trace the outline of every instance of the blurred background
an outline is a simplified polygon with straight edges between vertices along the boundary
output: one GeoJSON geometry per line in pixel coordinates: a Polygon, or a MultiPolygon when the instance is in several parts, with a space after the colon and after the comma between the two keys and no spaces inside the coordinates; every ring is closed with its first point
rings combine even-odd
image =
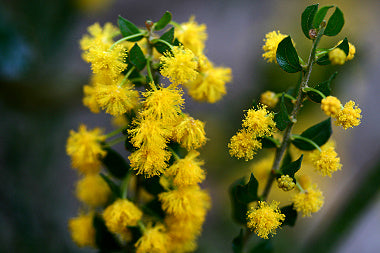
{"type": "MultiPolygon", "coordinates": [[[[204,185],[211,193],[213,204],[206,221],[197,252],[231,252],[231,240],[239,233],[240,227],[231,220],[228,186],[238,178],[249,175],[254,162],[238,161],[228,155],[227,143],[240,126],[243,113],[262,92],[269,90],[280,92],[295,84],[299,75],[285,73],[276,65],[267,63],[261,58],[263,39],[266,33],[275,30],[291,35],[301,56],[306,59],[311,43],[303,35],[300,26],[301,13],[307,5],[317,3],[313,1],[250,0],[220,1],[194,0],[190,1],[94,0],[0,0],[0,7],[0,192],[0,252],[96,252],[90,249],[80,249],[71,241],[67,226],[68,219],[76,215],[79,204],[72,193],[78,176],[70,167],[70,161],[64,150],[70,128],[76,130],[80,123],[85,123],[91,128],[99,126],[111,131],[110,118],[104,114],[93,114],[81,104],[82,86],[88,82],[90,68],[81,58],[78,42],[88,26],[96,22],[103,24],[109,21],[115,24],[119,13],[139,26],[147,19],[158,20],[166,10],[172,11],[174,21],[185,22],[194,14],[199,23],[207,24],[209,37],[205,53],[215,64],[231,67],[234,79],[227,87],[228,94],[217,104],[197,104],[186,97],[186,110],[194,117],[207,122],[206,131],[210,140],[201,152],[206,161],[207,179],[204,185]]],[[[320,5],[337,4],[344,13],[346,22],[342,32],[335,38],[324,37],[321,46],[330,47],[345,37],[357,47],[354,60],[338,67],[315,67],[311,80],[311,84],[326,80],[335,71],[340,72],[333,83],[333,94],[345,102],[351,99],[358,102],[363,114],[362,125],[345,131],[337,127],[332,128],[343,167],[332,179],[315,175],[312,180],[319,184],[325,195],[325,207],[311,218],[299,218],[295,228],[283,227],[273,239],[275,252],[377,252],[380,247],[380,168],[379,158],[380,144],[379,117],[380,71],[379,16],[380,2],[376,0],[357,1],[351,0],[319,1],[320,5]]],[[[300,131],[322,120],[324,116],[317,105],[309,103],[302,111],[300,131]]],[[[288,197],[278,197],[285,205],[288,197]]],[[[252,238],[252,244],[257,243],[258,239],[252,238]]]]}

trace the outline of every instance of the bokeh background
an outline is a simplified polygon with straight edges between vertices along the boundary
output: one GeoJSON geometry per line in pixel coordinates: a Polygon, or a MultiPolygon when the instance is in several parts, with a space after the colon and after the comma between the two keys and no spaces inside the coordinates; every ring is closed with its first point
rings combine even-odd
{"type": "MultiPolygon", "coordinates": [[[[195,117],[207,122],[206,131],[210,140],[202,150],[208,175],[204,185],[211,193],[213,206],[207,218],[197,252],[231,252],[231,240],[238,234],[240,227],[231,220],[228,186],[238,178],[250,174],[253,162],[238,161],[229,156],[226,144],[240,126],[243,113],[262,92],[269,89],[280,92],[294,84],[299,76],[282,72],[277,65],[266,63],[261,56],[262,39],[267,32],[275,30],[291,35],[300,53],[305,59],[311,43],[304,38],[300,26],[300,16],[305,7],[315,1],[250,0],[220,1],[194,0],[190,1],[94,0],[0,0],[0,227],[0,252],[95,252],[90,249],[78,249],[71,240],[67,228],[67,219],[76,215],[79,204],[72,193],[77,176],[64,152],[69,129],[76,129],[81,122],[91,127],[100,126],[111,131],[110,117],[103,114],[94,115],[81,104],[82,85],[88,82],[90,67],[81,60],[78,42],[88,26],[96,22],[104,23],[109,21],[115,24],[119,13],[140,26],[147,19],[158,20],[166,10],[170,10],[176,22],[185,22],[194,14],[199,23],[207,23],[209,36],[206,54],[215,64],[232,67],[234,81],[227,86],[228,94],[217,104],[198,104],[186,98],[186,110],[195,117]]],[[[357,52],[354,60],[338,67],[315,67],[311,82],[323,81],[334,71],[340,72],[333,84],[334,93],[343,101],[356,100],[364,113],[361,126],[345,131],[334,126],[334,135],[344,168],[332,178],[313,177],[325,193],[325,207],[311,218],[299,218],[295,228],[283,228],[273,239],[275,252],[377,252],[380,247],[380,173],[379,158],[380,144],[379,118],[380,70],[379,1],[336,0],[332,1],[319,1],[320,5],[337,4],[344,12],[346,23],[338,38],[323,38],[322,46],[332,46],[345,36],[356,46],[357,52]]],[[[305,129],[324,118],[317,105],[305,106],[301,117],[304,123],[299,129],[305,129]]],[[[252,245],[258,240],[252,238],[252,245]]]]}

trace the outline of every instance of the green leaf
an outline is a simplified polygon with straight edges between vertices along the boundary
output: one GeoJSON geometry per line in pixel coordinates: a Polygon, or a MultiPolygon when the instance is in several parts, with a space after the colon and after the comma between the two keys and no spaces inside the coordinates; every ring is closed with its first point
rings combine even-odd
{"type": "Polygon", "coordinates": [[[238,185],[243,185],[245,182],[244,178],[241,178],[237,180],[230,186],[229,191],[230,198],[231,202],[232,216],[235,222],[236,222],[242,225],[246,225],[246,217],[248,209],[248,205],[239,201],[236,197],[236,190],[238,185]]]}
{"type": "MultiPolygon", "coordinates": [[[[126,19],[120,16],[119,15],[118,22],[119,28],[123,37],[125,37],[130,36],[135,34],[140,33],[140,31],[133,23],[126,19]]],[[[127,40],[130,41],[135,42],[140,40],[144,37],[142,36],[138,36],[138,37],[127,40]]]]}
{"type": "MultiPolygon", "coordinates": [[[[174,27],[172,27],[172,28],[161,36],[160,39],[166,41],[170,44],[173,44],[174,36],[174,27]]],[[[154,44],[154,46],[159,53],[164,54],[164,52],[172,50],[170,48],[170,47],[165,44],[161,42],[158,42],[154,44]]]]}
{"type": "Polygon", "coordinates": [[[160,178],[157,176],[153,176],[153,177],[144,179],[141,177],[138,178],[139,182],[141,182],[143,187],[150,193],[154,195],[156,195],[164,191],[165,190],[161,185],[159,181],[160,178]]]}
{"type": "Polygon", "coordinates": [[[274,249],[273,244],[271,239],[263,239],[258,245],[249,251],[249,253],[273,253],[274,251],[274,249]]]}
{"type": "Polygon", "coordinates": [[[296,183],[294,175],[300,168],[302,163],[303,157],[303,153],[296,161],[289,163],[285,165],[281,168],[281,173],[284,175],[289,175],[296,183]]]}
{"type": "Polygon", "coordinates": [[[313,23],[314,17],[318,9],[318,5],[320,4],[316,4],[306,7],[306,8],[302,14],[301,17],[301,24],[302,30],[305,35],[308,39],[311,39],[309,35],[309,31],[314,28],[313,25],[313,23]]]}
{"type": "Polygon", "coordinates": [[[334,36],[338,34],[342,29],[344,25],[344,17],[342,12],[337,6],[334,12],[331,16],[328,22],[324,32],[324,35],[329,36],[334,36]]]}
{"type": "Polygon", "coordinates": [[[259,138],[259,139],[262,144],[262,147],[265,148],[276,148],[280,146],[280,144],[279,140],[278,140],[273,137],[265,136],[261,138],[259,138]]]}
{"type": "Polygon", "coordinates": [[[129,54],[129,60],[136,68],[136,69],[140,71],[143,70],[146,64],[146,59],[141,49],[136,42],[135,45],[130,49],[129,54]]]}
{"type": "Polygon", "coordinates": [[[284,157],[282,161],[280,171],[284,168],[283,167],[291,163],[292,161],[292,157],[289,151],[289,148],[287,152],[286,152],[284,157]]]}
{"type": "Polygon", "coordinates": [[[102,173],[100,173],[100,176],[103,178],[110,188],[112,192],[116,198],[120,198],[121,196],[121,192],[119,186],[109,178],[109,177],[102,173]]]}
{"type": "Polygon", "coordinates": [[[173,46],[180,46],[181,45],[180,41],[176,38],[175,37],[173,44],[173,46]]]}
{"type": "Polygon", "coordinates": [[[345,52],[346,56],[349,54],[349,46],[347,38],[346,38],[336,47],[341,49],[345,52]]]}
{"type": "Polygon", "coordinates": [[[259,200],[258,193],[257,195],[258,186],[258,182],[256,178],[254,176],[252,172],[248,183],[244,185],[239,184],[239,185],[236,186],[236,196],[235,194],[236,199],[242,203],[247,204],[253,201],[259,200]]]}
{"type": "Polygon", "coordinates": [[[121,247],[114,236],[107,228],[105,224],[103,219],[98,215],[94,215],[93,221],[93,225],[95,229],[95,241],[98,249],[105,252],[111,252],[116,251],[121,249],[121,247]]]}
{"type": "Polygon", "coordinates": [[[322,66],[327,65],[331,63],[329,59],[328,53],[319,58],[316,62],[317,64],[322,66]]]}
{"type": "Polygon", "coordinates": [[[314,18],[313,23],[313,27],[315,28],[319,28],[320,25],[324,19],[327,13],[330,8],[335,7],[332,5],[328,6],[325,6],[319,9],[314,18]]]}
{"type": "MultiPolygon", "coordinates": [[[[317,124],[309,128],[302,133],[301,136],[309,139],[316,143],[317,145],[321,146],[326,143],[329,139],[332,133],[331,120],[331,118],[328,118],[328,119],[317,124]]],[[[293,141],[292,139],[292,144],[296,146],[298,149],[305,150],[314,150],[315,148],[314,146],[306,141],[298,139],[294,139],[293,141]]]]}
{"type": "Polygon", "coordinates": [[[233,239],[232,244],[232,248],[234,253],[242,253],[243,251],[243,244],[244,238],[243,229],[241,229],[239,235],[233,239]]]}
{"type": "Polygon", "coordinates": [[[163,29],[167,24],[169,24],[172,18],[171,12],[167,11],[165,13],[158,22],[155,23],[154,28],[154,29],[158,31],[159,30],[163,29]]]}
{"type": "Polygon", "coordinates": [[[285,219],[283,223],[282,222],[282,226],[287,225],[293,227],[295,224],[297,217],[297,211],[294,210],[294,207],[292,203],[291,205],[290,205],[283,207],[280,209],[281,213],[285,215],[285,219]]]}
{"type": "Polygon", "coordinates": [[[111,148],[106,148],[107,153],[106,155],[102,160],[102,162],[111,174],[115,177],[120,179],[125,177],[125,176],[128,172],[130,170],[130,166],[122,156],[111,148]]]}
{"type": "Polygon", "coordinates": [[[155,198],[149,202],[144,206],[142,208],[144,212],[145,213],[151,216],[154,216],[159,218],[163,220],[165,217],[165,213],[162,208],[162,203],[159,201],[157,197],[155,198]]]}
{"type": "Polygon", "coordinates": [[[292,122],[289,119],[288,113],[286,108],[284,98],[284,94],[282,94],[280,105],[280,111],[274,116],[274,120],[276,124],[276,127],[281,131],[283,131],[288,125],[288,124],[292,122]]]}
{"type": "Polygon", "coordinates": [[[302,69],[301,64],[300,66],[298,55],[295,48],[294,47],[290,36],[288,36],[281,41],[278,46],[276,54],[276,58],[278,63],[283,70],[289,73],[295,73],[301,71],[302,69]]]}
{"type": "MultiPolygon", "coordinates": [[[[336,72],[334,73],[333,73],[329,79],[329,80],[322,82],[318,84],[313,88],[317,90],[318,90],[323,93],[326,97],[330,95],[331,93],[331,83],[333,79],[335,79],[337,72],[336,72]]],[[[307,95],[312,101],[317,103],[321,103],[322,98],[323,100],[322,96],[317,93],[312,91],[308,91],[307,94],[307,95]]]]}

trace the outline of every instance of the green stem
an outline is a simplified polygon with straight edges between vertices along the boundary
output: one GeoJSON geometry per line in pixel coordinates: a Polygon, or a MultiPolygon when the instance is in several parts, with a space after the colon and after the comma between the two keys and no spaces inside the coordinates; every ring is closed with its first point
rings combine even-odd
{"type": "Polygon", "coordinates": [[[319,145],[317,144],[313,141],[300,135],[292,134],[291,139],[297,139],[302,140],[306,142],[307,142],[312,145],[321,152],[322,152],[322,151],[319,145]]]}
{"type": "Polygon", "coordinates": [[[301,193],[305,192],[305,191],[301,185],[300,185],[298,181],[296,183],[297,188],[299,189],[301,193]]]}
{"type": "Polygon", "coordinates": [[[326,96],[320,91],[314,88],[310,87],[304,87],[303,90],[305,92],[311,91],[319,94],[322,98],[326,98],[326,96]]]}
{"type": "Polygon", "coordinates": [[[277,97],[281,97],[282,95],[283,94],[284,94],[284,98],[285,97],[293,101],[294,101],[297,99],[295,98],[289,94],[285,93],[278,93],[274,96],[277,97]]]}
{"type": "Polygon", "coordinates": [[[180,28],[182,26],[180,24],[174,21],[170,21],[170,24],[176,27],[180,28]]]}
{"type": "Polygon", "coordinates": [[[122,193],[121,197],[122,199],[126,199],[127,198],[128,188],[129,183],[131,176],[131,174],[132,173],[128,172],[122,182],[121,187],[121,195],[122,193]]]}
{"type": "Polygon", "coordinates": [[[116,135],[122,131],[125,127],[121,127],[121,128],[115,130],[111,132],[106,135],[106,139],[110,138],[116,135]]]}
{"type": "Polygon", "coordinates": [[[145,226],[141,220],[138,221],[138,226],[141,232],[144,233],[146,231],[146,227],[145,226]]]}
{"type": "Polygon", "coordinates": [[[119,87],[122,87],[128,79],[128,78],[132,73],[135,69],[135,66],[132,66],[130,70],[128,71],[123,79],[119,85],[119,87]]]}
{"type": "Polygon", "coordinates": [[[168,146],[167,149],[168,147],[168,149],[173,155],[177,161],[181,159],[181,158],[173,149],[168,146]]]}
{"type": "Polygon", "coordinates": [[[125,37],[124,37],[120,39],[114,43],[113,43],[109,49],[110,52],[117,44],[118,44],[124,41],[135,38],[140,36],[144,36],[147,34],[143,33],[138,33],[133,35],[132,35],[125,37]]]}
{"type": "Polygon", "coordinates": [[[126,140],[127,136],[122,136],[120,137],[119,137],[110,141],[105,144],[110,147],[115,145],[126,140]]]}
{"type": "Polygon", "coordinates": [[[149,81],[149,83],[150,87],[154,90],[158,90],[157,89],[154,83],[154,79],[152,74],[151,65],[151,60],[149,57],[147,60],[147,71],[150,83],[149,81]]]}

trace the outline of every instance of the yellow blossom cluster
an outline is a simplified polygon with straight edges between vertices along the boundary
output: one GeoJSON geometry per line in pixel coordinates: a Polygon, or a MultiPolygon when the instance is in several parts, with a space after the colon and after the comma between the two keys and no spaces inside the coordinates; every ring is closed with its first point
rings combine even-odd
{"type": "Polygon", "coordinates": [[[357,126],[360,124],[361,114],[361,110],[352,100],[346,103],[343,108],[341,103],[337,97],[329,96],[321,100],[321,108],[326,115],[336,118],[335,124],[343,127],[345,130],[351,127],[357,126]]]}
{"type": "Polygon", "coordinates": [[[95,247],[95,229],[93,226],[93,215],[94,214],[90,213],[85,215],[82,214],[77,217],[69,219],[68,226],[71,233],[72,240],[80,247],[90,246],[91,247],[95,247]]]}
{"type": "Polygon", "coordinates": [[[265,52],[262,56],[265,59],[269,62],[271,63],[274,62],[276,63],[277,62],[276,58],[276,54],[278,45],[287,35],[281,34],[280,31],[273,31],[271,32],[270,32],[265,35],[265,39],[263,40],[265,43],[262,48],[265,52]]]}
{"type": "Polygon", "coordinates": [[[277,179],[278,185],[279,188],[285,191],[289,191],[293,189],[295,186],[295,184],[292,178],[288,175],[282,175],[281,177],[277,179]]]}
{"type": "Polygon", "coordinates": [[[294,209],[298,212],[302,212],[303,217],[308,216],[310,217],[312,212],[313,213],[319,211],[321,207],[322,207],[324,202],[324,198],[322,193],[317,187],[315,184],[311,185],[303,191],[300,192],[293,196],[292,201],[294,205],[294,209]]]}
{"type": "Polygon", "coordinates": [[[261,149],[262,145],[258,138],[266,136],[271,136],[275,131],[274,114],[268,111],[266,105],[262,105],[255,109],[249,109],[242,123],[243,129],[239,130],[236,135],[232,137],[228,145],[230,152],[231,156],[234,156],[238,158],[244,158],[246,161],[252,159],[257,150],[261,149]]]}
{"type": "Polygon", "coordinates": [[[310,155],[310,157],[315,168],[317,172],[323,176],[327,176],[331,177],[333,172],[340,170],[342,166],[342,164],[340,164],[340,159],[341,158],[337,157],[337,154],[334,149],[334,143],[332,142],[328,142],[328,143],[323,146],[322,145],[321,151],[317,150],[313,151],[310,155]]]}
{"type": "Polygon", "coordinates": [[[260,97],[260,103],[261,103],[268,106],[268,107],[273,108],[276,106],[279,100],[279,99],[274,92],[270,91],[265,91],[267,92],[262,93],[260,97]]]}

